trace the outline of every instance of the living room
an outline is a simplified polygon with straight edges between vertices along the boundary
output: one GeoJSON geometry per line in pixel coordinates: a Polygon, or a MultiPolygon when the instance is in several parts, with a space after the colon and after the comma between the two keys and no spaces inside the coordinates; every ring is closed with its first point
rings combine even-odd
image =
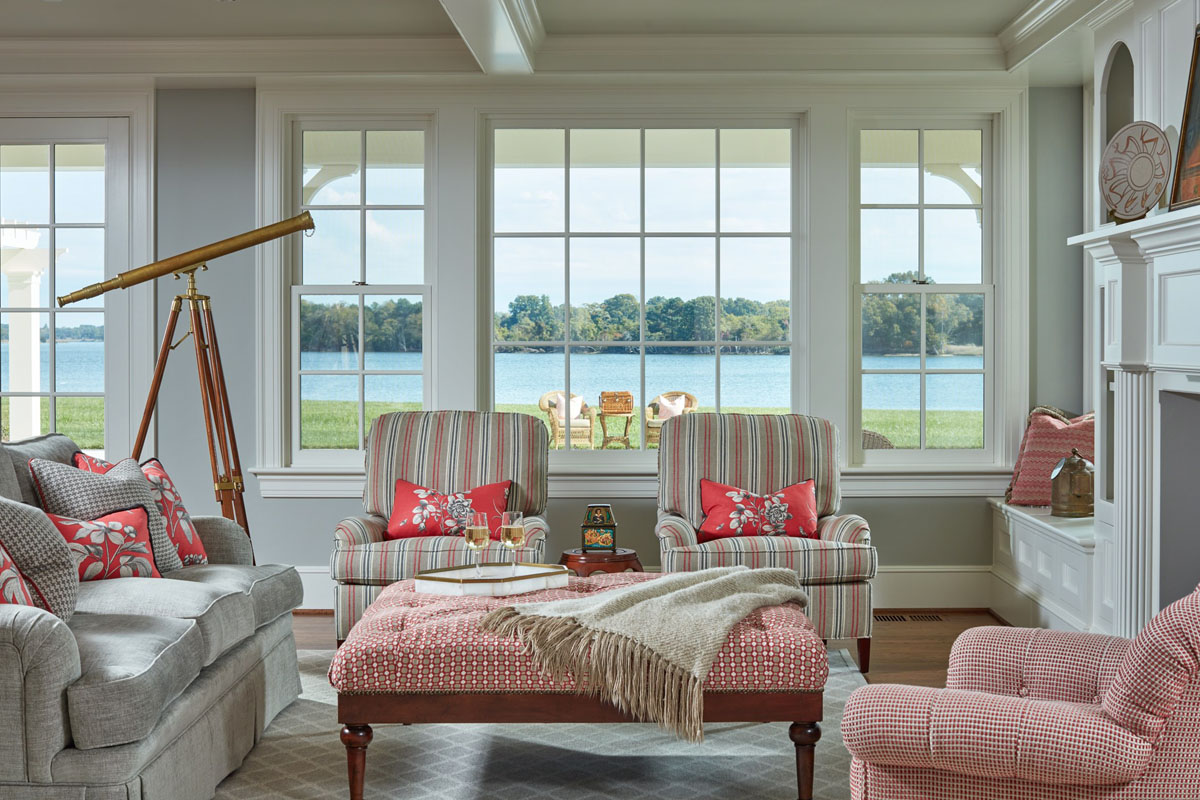
{"type": "Polygon", "coordinates": [[[1195,46],[1200,5],[1168,0],[843,1],[300,0],[11,0],[0,12],[0,631],[0,705],[25,731],[0,749],[0,798],[600,797],[1199,797],[1200,663],[1192,454],[1200,444],[1195,266],[1200,241],[1195,46]],[[618,596],[645,602],[628,637],[611,604],[618,596]]]}

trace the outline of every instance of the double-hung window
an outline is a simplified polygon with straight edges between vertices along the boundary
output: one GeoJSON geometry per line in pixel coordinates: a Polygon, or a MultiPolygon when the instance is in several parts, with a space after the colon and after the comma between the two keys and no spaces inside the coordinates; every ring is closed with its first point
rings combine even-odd
{"type": "Polygon", "coordinates": [[[296,465],[361,465],[361,449],[366,429],[377,415],[393,411],[421,409],[427,405],[429,392],[427,348],[429,299],[425,243],[428,218],[427,124],[340,122],[323,121],[295,123],[293,191],[296,212],[310,211],[316,231],[293,241],[294,281],[291,290],[292,427],[292,463],[296,465]]]}
{"type": "Polygon", "coordinates": [[[776,120],[728,126],[635,125],[534,126],[494,122],[491,133],[492,397],[494,409],[530,413],[547,424],[552,449],[655,449],[662,423],[671,416],[699,411],[788,412],[792,407],[792,305],[797,124],[776,120]]]}
{"type": "Polygon", "coordinates": [[[985,122],[964,125],[961,121],[946,126],[865,128],[859,131],[858,210],[857,359],[855,389],[859,440],[856,448],[861,463],[978,462],[991,460],[993,429],[993,273],[991,253],[991,221],[990,126],[985,122]]]}
{"type": "Polygon", "coordinates": [[[0,440],[17,440],[54,431],[71,436],[81,448],[100,454],[104,450],[106,369],[121,369],[105,358],[105,295],[59,308],[54,299],[129,268],[128,222],[129,192],[127,169],[128,127],[124,119],[0,119],[0,440]]]}

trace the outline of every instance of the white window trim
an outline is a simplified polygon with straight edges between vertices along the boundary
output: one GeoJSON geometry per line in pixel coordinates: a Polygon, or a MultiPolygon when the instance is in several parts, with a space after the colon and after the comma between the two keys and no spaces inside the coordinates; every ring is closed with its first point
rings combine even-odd
{"type": "MultiPolygon", "coordinates": [[[[806,113],[791,113],[717,110],[711,113],[664,114],[660,113],[614,112],[598,116],[594,113],[485,114],[486,157],[480,168],[485,229],[480,234],[485,251],[483,277],[487,328],[480,336],[486,341],[485,408],[494,407],[494,350],[503,343],[492,341],[492,314],[494,307],[493,253],[494,219],[492,180],[494,169],[494,133],[497,128],[603,128],[607,129],[678,128],[716,129],[725,128],[788,128],[792,133],[791,232],[786,235],[791,245],[790,320],[788,341],[778,343],[789,348],[791,385],[789,403],[793,411],[805,407],[808,394],[808,325],[801,304],[808,297],[807,222],[807,142],[806,113]]],[[[611,473],[653,476],[656,483],[658,450],[597,450],[567,447],[549,452],[551,477],[562,476],[563,490],[588,477],[599,492],[606,475],[611,473]]],[[[642,230],[620,235],[644,239],[657,234],[642,230]]],[[[639,340],[635,346],[654,346],[656,342],[639,340]]],[[[711,235],[720,243],[721,235],[715,228],[711,235]]],[[[768,233],[763,235],[782,238],[784,234],[768,233]]],[[[706,236],[708,232],[696,232],[695,236],[706,236]]],[[[718,366],[716,386],[721,382],[718,366]]],[[[714,341],[720,346],[719,330],[714,341]]],[[[518,232],[502,236],[521,236],[518,232]]],[[[614,347],[627,343],[613,342],[614,347]]],[[[644,354],[641,369],[644,376],[644,354]]],[[[569,275],[569,263],[564,268],[569,275]]]]}
{"type": "MultiPolygon", "coordinates": [[[[1027,180],[1020,169],[1026,162],[1020,135],[1025,117],[1025,95],[1018,102],[997,113],[947,113],[943,110],[914,111],[892,114],[873,112],[852,113],[850,123],[849,178],[851,312],[849,318],[851,340],[850,365],[848,474],[886,476],[901,471],[913,475],[928,471],[932,474],[977,474],[985,483],[991,467],[1007,472],[1015,457],[1015,442],[1024,420],[1028,381],[1027,362],[1008,354],[1028,352],[1028,252],[1024,244],[1027,208],[1027,180]],[[861,300],[863,292],[858,286],[860,253],[860,207],[859,200],[860,130],[909,128],[934,129],[981,124],[984,129],[985,190],[982,207],[988,223],[984,231],[984,282],[978,285],[937,285],[948,292],[983,293],[989,322],[985,327],[985,378],[984,383],[985,437],[983,450],[930,450],[864,451],[861,442],[861,300]],[[1019,117],[1022,127],[1013,129],[1019,117]]],[[[893,291],[904,292],[903,284],[893,291]]]]}
{"type": "MultiPolygon", "coordinates": [[[[19,90],[0,89],[0,117],[114,118],[127,120],[127,181],[129,200],[127,227],[129,265],[107,265],[109,272],[119,272],[154,261],[154,90],[152,81],[140,80],[89,81],[87,91],[81,91],[77,81],[52,80],[23,81],[19,90]]],[[[106,378],[105,393],[105,449],[115,453],[131,451],[153,373],[158,333],[155,322],[155,283],[147,282],[120,292],[111,292],[105,299],[106,378]]],[[[144,452],[155,451],[155,428],[152,424],[144,452]]]]}

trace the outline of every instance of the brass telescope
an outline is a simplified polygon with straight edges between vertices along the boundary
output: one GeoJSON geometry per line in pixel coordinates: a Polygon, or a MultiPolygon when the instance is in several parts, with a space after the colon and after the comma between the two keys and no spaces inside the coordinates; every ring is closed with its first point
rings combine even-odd
{"type": "Polygon", "coordinates": [[[108,280],[90,285],[79,290],[57,298],[59,307],[76,302],[92,298],[118,288],[123,289],[173,273],[187,272],[212,259],[235,252],[303,230],[313,230],[315,226],[308,211],[300,215],[219,241],[143,266],[123,272],[108,280]]]}

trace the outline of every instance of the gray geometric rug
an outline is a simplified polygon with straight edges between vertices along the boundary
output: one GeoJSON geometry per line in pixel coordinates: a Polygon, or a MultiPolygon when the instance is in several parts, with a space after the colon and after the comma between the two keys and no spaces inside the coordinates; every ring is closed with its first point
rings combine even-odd
{"type": "MultiPolygon", "coordinates": [[[[682,742],[651,724],[377,725],[367,758],[366,797],[375,800],[596,800],[611,798],[623,800],[782,800],[796,797],[795,756],[785,723],[730,723],[706,725],[703,744],[682,742]]],[[[333,651],[299,651],[303,696],[279,715],[241,767],[218,786],[218,800],[343,800],[348,796],[345,751],[339,740],[335,693],[325,677],[333,651]]],[[[841,742],[840,718],[848,694],[866,683],[844,649],[830,652],[830,676],[825,689],[821,739],[816,748],[816,800],[847,800],[850,757],[841,742]]]]}

